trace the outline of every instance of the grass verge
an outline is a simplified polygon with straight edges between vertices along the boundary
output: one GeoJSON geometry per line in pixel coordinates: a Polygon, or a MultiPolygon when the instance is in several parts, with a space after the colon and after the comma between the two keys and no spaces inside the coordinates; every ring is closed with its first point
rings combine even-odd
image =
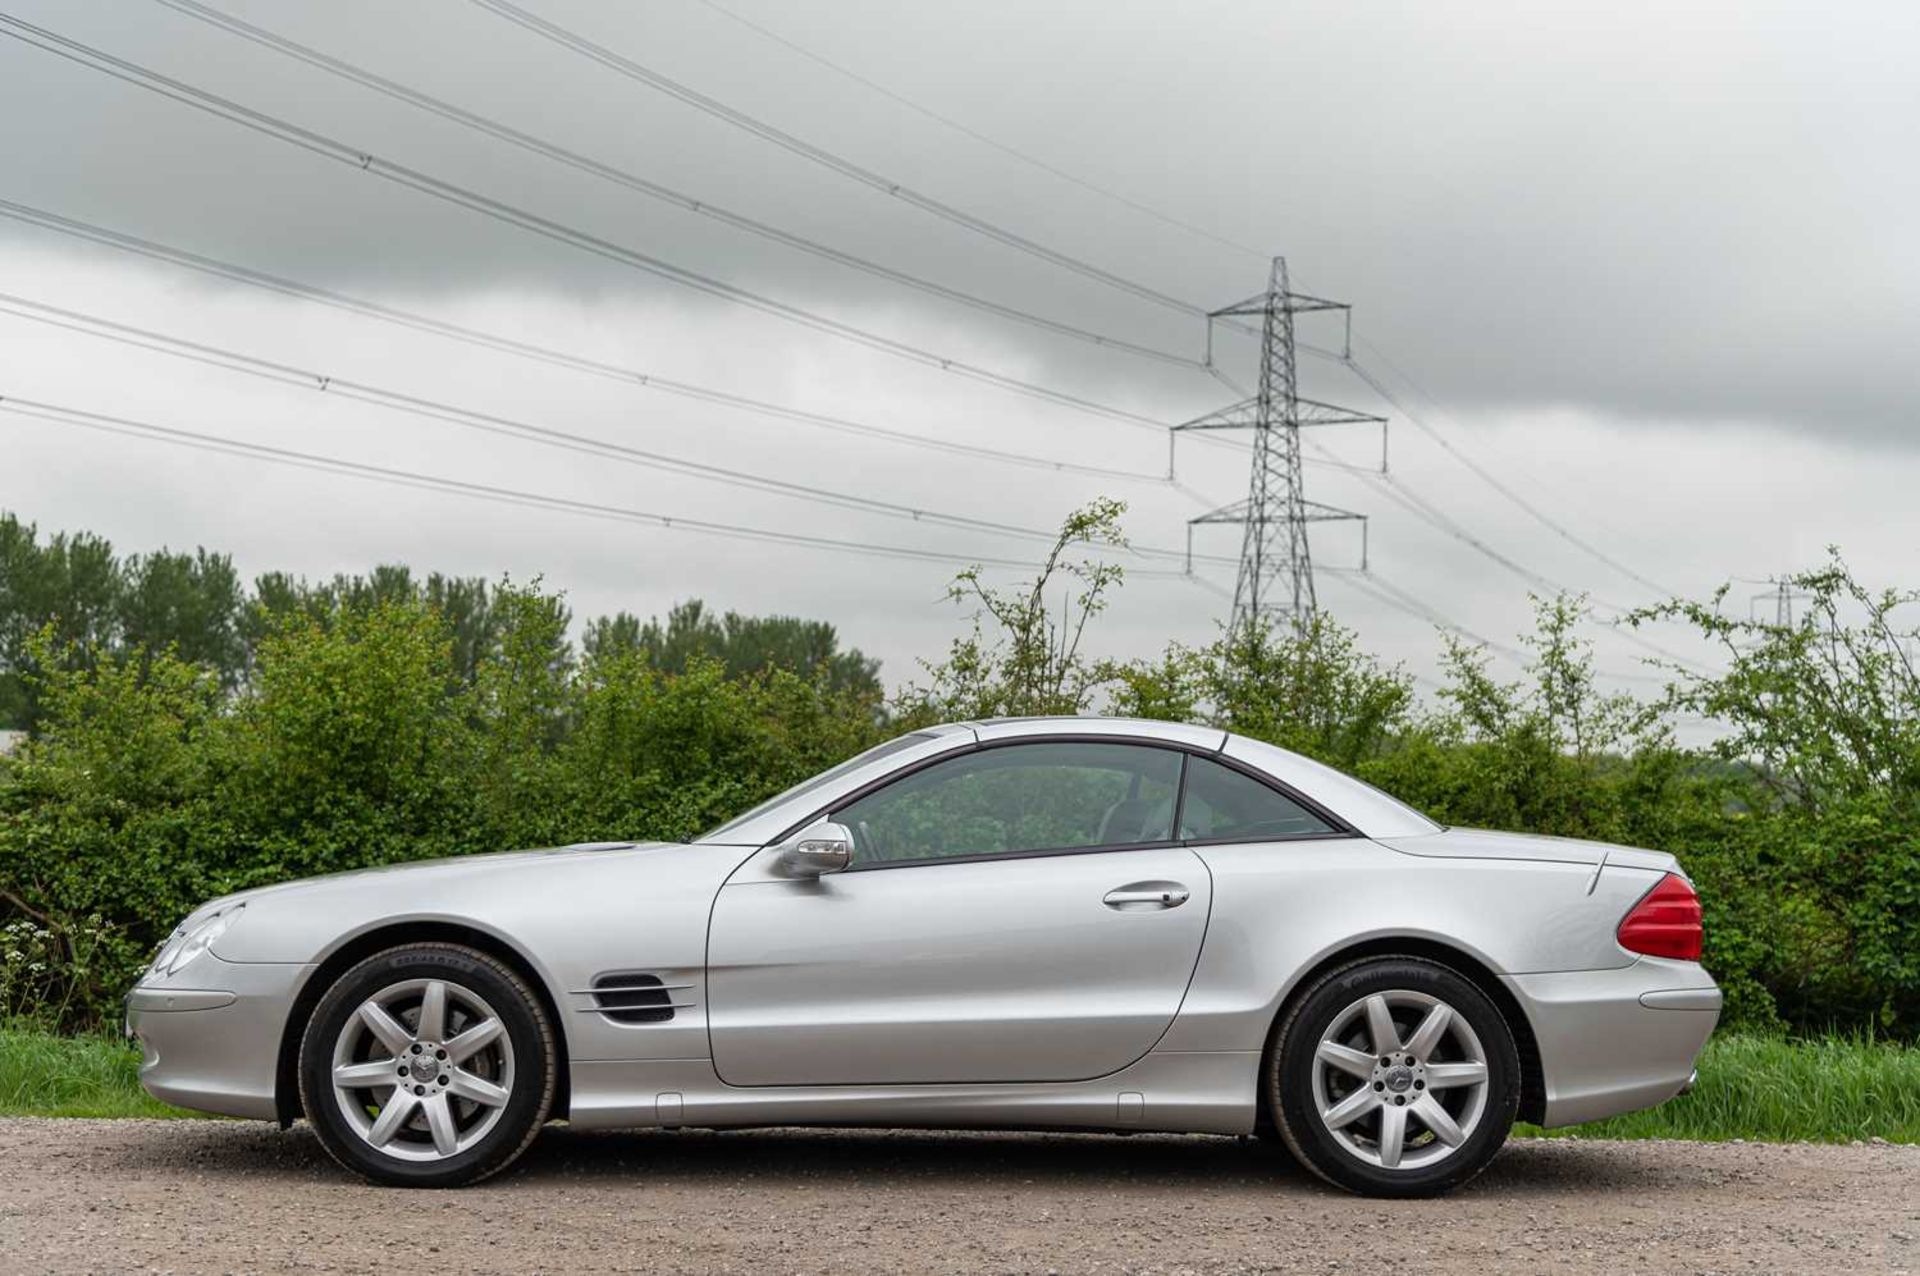
{"type": "MultiPolygon", "coordinates": [[[[1901,1143],[1920,1143],[1920,1049],[1845,1038],[1806,1040],[1728,1034],[1711,1040],[1700,1062],[1700,1080],[1694,1091],[1651,1110],[1561,1130],[1544,1131],[1522,1125],[1518,1133],[1556,1137],[1845,1142],[1878,1138],[1901,1143]]],[[[191,1115],[151,1099],[137,1083],[138,1052],[118,1039],[104,1036],[60,1037],[27,1028],[0,1028],[0,1116],[159,1117],[191,1115]]]]}
{"type": "Polygon", "coordinates": [[[0,1116],[121,1117],[163,1117],[192,1115],[154,1100],[137,1083],[139,1052],[120,1040],[106,1035],[65,1037],[27,1028],[0,1028],[0,1116]]]}
{"type": "Polygon", "coordinates": [[[1878,1138],[1897,1143],[1920,1143],[1920,1048],[1842,1037],[1812,1040],[1730,1034],[1711,1039],[1699,1063],[1699,1080],[1694,1090],[1653,1109],[1550,1132],[1522,1126],[1521,1133],[1559,1137],[1840,1142],[1878,1138]]]}

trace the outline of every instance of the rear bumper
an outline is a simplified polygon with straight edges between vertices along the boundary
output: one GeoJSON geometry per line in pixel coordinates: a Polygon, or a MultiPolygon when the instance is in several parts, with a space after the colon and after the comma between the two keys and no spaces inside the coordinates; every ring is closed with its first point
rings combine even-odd
{"type": "Polygon", "coordinates": [[[277,1120],[276,1091],[278,1055],[289,1008],[311,965],[227,963],[209,954],[191,963],[170,982],[135,987],[126,1000],[126,1027],[143,1052],[139,1075],[143,1087],[157,1099],[183,1108],[238,1117],[277,1120]]]}
{"type": "Polygon", "coordinates": [[[1698,1055],[1717,1023],[1721,1006],[1721,991],[1697,963],[1645,957],[1618,969],[1511,976],[1504,978],[1529,1017],[1539,1047],[1546,1088],[1545,1126],[1575,1124],[1658,1105],[1692,1086],[1698,1055]]]}

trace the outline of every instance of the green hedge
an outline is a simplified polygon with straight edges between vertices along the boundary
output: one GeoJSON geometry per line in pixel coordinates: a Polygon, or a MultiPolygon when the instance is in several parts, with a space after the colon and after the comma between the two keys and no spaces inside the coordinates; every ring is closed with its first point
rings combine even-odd
{"type": "MultiPolygon", "coordinates": [[[[1001,593],[966,572],[953,592],[981,612],[972,631],[885,706],[869,663],[850,668],[821,644],[811,664],[743,667],[700,655],[698,616],[659,626],[600,624],[576,653],[558,595],[508,584],[488,596],[484,633],[428,589],[338,590],[249,614],[246,666],[239,672],[161,650],[65,638],[51,625],[20,641],[14,670],[40,713],[35,734],[0,771],[0,1014],[78,1027],[107,1023],[140,959],[197,902],[234,889],[363,865],[581,840],[682,839],[900,730],[931,721],[998,714],[1103,710],[1211,723],[1292,748],[1358,774],[1449,823],[1602,839],[1674,851],[1700,886],[1707,919],[1707,964],[1728,991],[1728,1022],[1753,1028],[1858,1032],[1909,1040],[1920,1030],[1920,690],[1908,654],[1916,636],[1892,624],[1907,595],[1867,593],[1838,565],[1790,582],[1812,598],[1796,627],[1728,620],[1711,604],[1674,604],[1662,612],[1721,643],[1725,672],[1705,677],[1677,670],[1664,694],[1642,702],[1598,690],[1577,599],[1541,600],[1525,672],[1502,682],[1482,649],[1448,644],[1439,696],[1418,700],[1407,672],[1378,663],[1330,618],[1129,663],[1087,660],[1077,648],[1118,569],[1069,562],[1066,551],[1117,537],[1118,507],[1106,502],[1071,519],[1047,568],[1075,574],[1064,615],[1047,580],[1001,593]],[[1721,724],[1713,745],[1680,748],[1669,725],[1681,712],[1721,724]]],[[[726,632],[750,646],[832,631],[727,617],[726,632]]]]}
{"type": "Polygon", "coordinates": [[[15,916],[8,946],[0,955],[0,1016],[36,1015],[73,1028],[107,1021],[144,954],[195,904],[218,894],[290,878],[395,861],[588,840],[683,839],[875,742],[882,729],[875,699],[778,670],[730,679],[717,663],[695,659],[685,673],[665,674],[633,648],[568,659],[555,599],[532,590],[506,591],[500,639],[470,681],[453,676],[450,635],[439,613],[422,601],[391,602],[288,622],[261,643],[253,676],[237,694],[224,692],[211,674],[163,652],[83,663],[42,659],[45,712],[39,733],[0,766],[0,904],[15,916]]]}

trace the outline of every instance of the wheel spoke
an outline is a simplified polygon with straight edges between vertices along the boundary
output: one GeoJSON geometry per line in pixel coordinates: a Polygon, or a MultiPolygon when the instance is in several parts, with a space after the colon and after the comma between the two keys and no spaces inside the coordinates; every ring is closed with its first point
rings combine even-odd
{"type": "Polygon", "coordinates": [[[1413,1103],[1413,1111],[1441,1142],[1450,1147],[1457,1147],[1465,1140],[1465,1134],[1439,1101],[1430,1094],[1424,1094],[1413,1103]]]}
{"type": "Polygon", "coordinates": [[[1453,1011],[1443,1003],[1436,1003],[1428,1012],[1405,1044],[1405,1049],[1423,1063],[1441,1041],[1453,1017],[1453,1011]]]}
{"type": "Polygon", "coordinates": [[[442,1156],[452,1156],[458,1149],[458,1135],[449,1101],[444,1094],[433,1094],[423,1100],[421,1104],[425,1113],[436,1151],[442,1156]]]}
{"type": "Polygon", "coordinates": [[[397,1088],[382,1108],[367,1135],[367,1140],[373,1147],[383,1147],[397,1134],[419,1105],[419,1100],[409,1091],[403,1088],[397,1088]]]}
{"type": "Polygon", "coordinates": [[[457,1064],[463,1062],[476,1052],[502,1035],[505,1027],[498,1018],[488,1018],[468,1028],[444,1044],[450,1062],[457,1064]]]}
{"type": "Polygon", "coordinates": [[[1374,1056],[1330,1040],[1321,1042],[1316,1053],[1319,1060],[1353,1076],[1363,1079],[1371,1078],[1375,1060],[1374,1056]]]}
{"type": "Polygon", "coordinates": [[[402,1068],[396,1060],[391,1058],[337,1066],[333,1072],[334,1085],[351,1088],[385,1087],[400,1084],[396,1072],[402,1068]]]}
{"type": "Polygon", "coordinates": [[[1340,1130],[1379,1105],[1378,1096],[1369,1088],[1363,1087],[1356,1090],[1339,1103],[1327,1110],[1322,1118],[1330,1130],[1340,1130]]]}
{"type": "Polygon", "coordinates": [[[1380,1162],[1385,1169],[1398,1168],[1405,1142],[1407,1108],[1385,1104],[1381,1109],[1379,1148],[1380,1162]]]}
{"type": "Polygon", "coordinates": [[[1377,994],[1367,998],[1365,1009],[1375,1055],[1386,1056],[1401,1050],[1399,1038],[1385,998],[1377,994]]]}
{"type": "Polygon", "coordinates": [[[1425,1075],[1429,1091],[1481,1084],[1487,1080],[1487,1069],[1485,1064],[1477,1061],[1430,1063],[1425,1066],[1425,1075]]]}
{"type": "Polygon", "coordinates": [[[446,1034],[447,986],[444,982],[436,980],[428,983],[424,993],[419,1012],[416,1034],[418,1038],[430,1042],[441,1042],[446,1034]]]}
{"type": "Polygon", "coordinates": [[[405,1051],[413,1040],[413,1035],[398,1021],[375,1001],[369,1000],[359,1007],[358,1016],[379,1041],[392,1053],[397,1055],[405,1051]]]}
{"type": "Polygon", "coordinates": [[[504,1087],[467,1071],[454,1069],[447,1088],[451,1094],[469,1099],[488,1107],[499,1107],[504,1105],[509,1097],[509,1091],[504,1087]]]}
{"type": "Polygon", "coordinates": [[[411,978],[397,978],[365,995],[345,1018],[334,1037],[331,1057],[325,1061],[331,1102],[367,1147],[379,1150],[381,1158],[407,1162],[443,1162],[485,1141],[514,1114],[509,1102],[517,1095],[514,1036],[501,1014],[455,973],[429,970],[411,978]]]}

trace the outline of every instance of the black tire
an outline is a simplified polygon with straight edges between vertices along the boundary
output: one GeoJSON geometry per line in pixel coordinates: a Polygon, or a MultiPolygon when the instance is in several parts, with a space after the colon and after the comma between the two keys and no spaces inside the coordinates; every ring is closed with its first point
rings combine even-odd
{"type": "MultiPolygon", "coordinates": [[[[1472,981],[1438,962],[1416,957],[1388,956],[1357,961],[1322,976],[1293,999],[1277,1021],[1263,1070],[1264,1097],[1275,1127],[1292,1155],[1329,1184],[1363,1195],[1400,1198],[1434,1196],[1460,1186],[1484,1169],[1506,1140],[1518,1110],[1522,1073],[1512,1031],[1498,1008],[1472,981]],[[1422,1130],[1420,1152],[1438,1152],[1441,1158],[1429,1164],[1386,1168],[1370,1161],[1353,1145],[1367,1140],[1367,1122],[1383,1119],[1371,1114],[1352,1123],[1352,1139],[1335,1133],[1321,1117],[1314,1090],[1319,1046],[1337,1020],[1373,994],[1420,994],[1444,1002],[1478,1039],[1486,1068],[1485,1103],[1463,1141],[1447,1153],[1438,1146],[1437,1136],[1422,1130]]],[[[1373,1082],[1354,1081],[1352,1086],[1381,1090],[1383,1099],[1401,1103],[1420,1098],[1415,1090],[1396,1096],[1373,1082]]],[[[1407,1041],[1412,1026],[1410,1021],[1400,1028],[1400,1040],[1407,1041]]],[[[1386,1076],[1386,1085],[1401,1084],[1400,1078],[1386,1076]]]]}
{"type": "Polygon", "coordinates": [[[470,1185],[504,1170],[526,1150],[548,1118],[555,1092],[557,1071],[555,1033],[539,999],[521,976],[493,957],[468,947],[445,943],[414,943],[385,950],[364,960],[336,979],[317,1003],[301,1038],[298,1073],[302,1106],[323,1147],[340,1165],[378,1184],[436,1188],[470,1185]],[[511,1045],[511,1083],[493,1125],[471,1145],[436,1160],[407,1159],[375,1147],[347,1115],[332,1081],[336,1043],[368,999],[396,985],[419,980],[438,981],[482,999],[503,1025],[505,1042],[511,1045]]]}

